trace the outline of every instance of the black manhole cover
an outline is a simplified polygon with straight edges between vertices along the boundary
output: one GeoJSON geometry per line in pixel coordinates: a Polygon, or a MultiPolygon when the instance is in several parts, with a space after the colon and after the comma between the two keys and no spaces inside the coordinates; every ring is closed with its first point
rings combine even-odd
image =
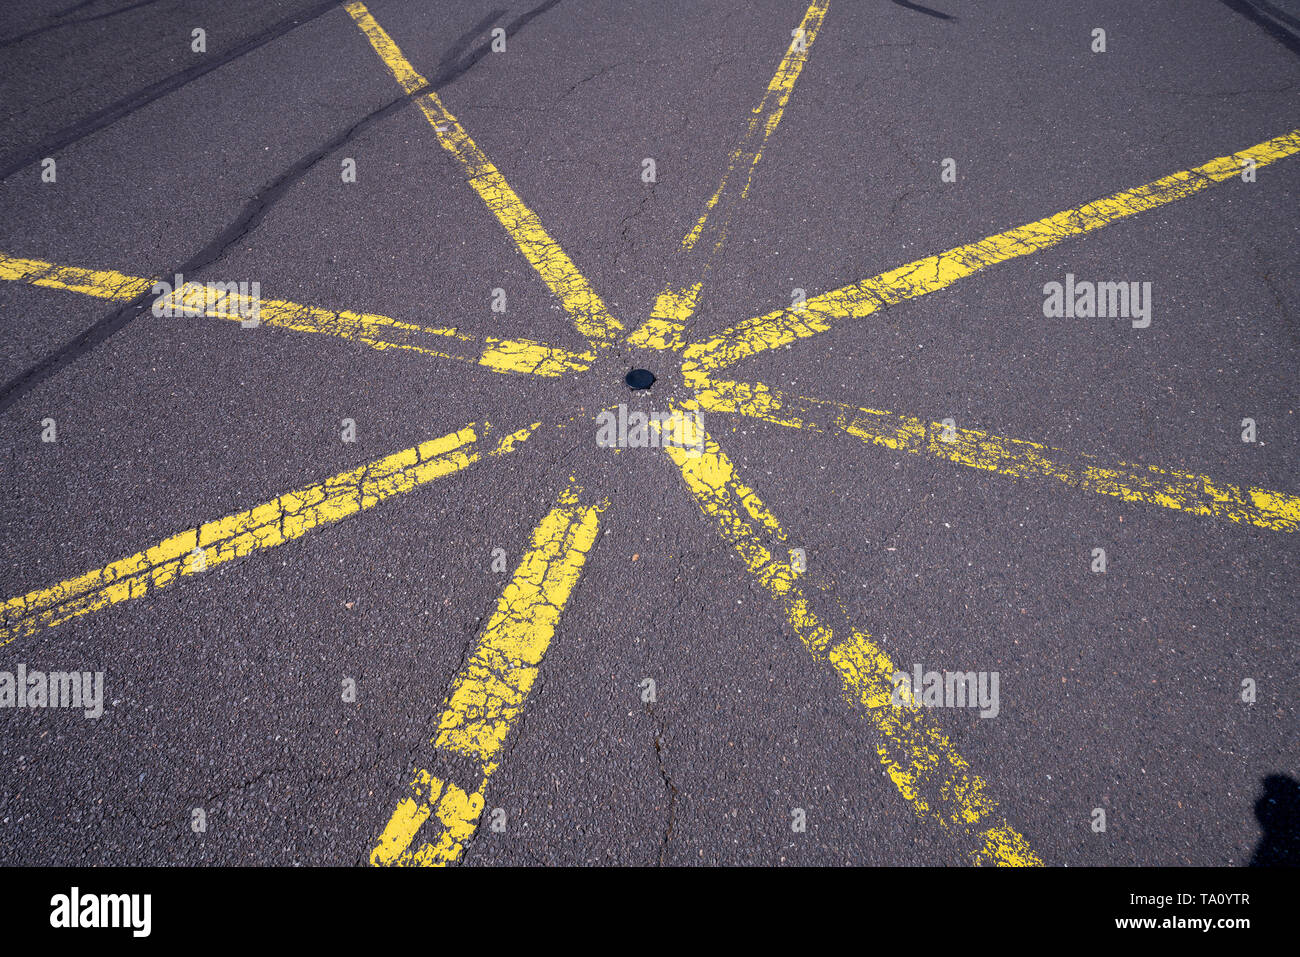
{"type": "Polygon", "coordinates": [[[625,380],[629,387],[635,390],[640,390],[649,389],[656,380],[655,374],[646,369],[633,369],[627,375],[625,380]]]}

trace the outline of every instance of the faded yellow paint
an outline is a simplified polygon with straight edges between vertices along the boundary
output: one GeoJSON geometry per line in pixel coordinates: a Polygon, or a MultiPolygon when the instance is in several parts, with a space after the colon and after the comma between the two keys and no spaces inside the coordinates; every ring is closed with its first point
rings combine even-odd
{"type": "MultiPolygon", "coordinates": [[[[402,350],[429,357],[475,364],[497,372],[555,377],[587,370],[596,357],[590,352],[577,353],[529,340],[476,339],[452,327],[427,327],[375,314],[330,310],[277,299],[260,299],[222,291],[199,282],[187,282],[179,289],[158,297],[157,303],[177,315],[219,318],[243,322],[255,313],[261,325],[303,333],[326,335],[358,342],[379,351],[402,350]]],[[[0,279],[71,291],[104,299],[128,302],[151,291],[156,280],[122,274],[114,271],[61,266],[39,260],[14,258],[0,252],[0,279]]]]}
{"type": "Polygon", "coordinates": [[[859,408],[836,402],[784,394],[763,384],[713,380],[697,376],[690,379],[701,407],[708,411],[739,414],[780,425],[818,432],[841,431],[869,445],[941,459],[960,465],[1025,480],[1049,479],[1075,490],[1176,510],[1181,513],[1247,524],[1276,531],[1300,531],[1300,496],[1259,488],[1244,488],[1219,482],[1202,475],[1124,462],[1108,462],[1091,454],[1066,452],[1037,443],[964,428],[947,429],[940,423],[875,409],[859,408]]]}
{"type": "Polygon", "coordinates": [[[641,348],[676,351],[685,347],[684,333],[695,310],[699,292],[725,242],[733,215],[747,197],[765,144],[778,126],[789,98],[809,56],[829,6],[829,0],[815,0],[809,6],[759,104],[754,108],[742,139],[731,153],[720,184],[706,204],[703,213],[682,241],[681,250],[688,252],[702,246],[704,254],[681,269],[692,278],[666,288],[659,298],[649,319],[628,338],[629,344],[641,348]],[[707,234],[708,240],[701,245],[700,240],[707,234]]]}
{"type": "Polygon", "coordinates": [[[497,764],[501,749],[525,704],[554,631],[597,536],[600,514],[609,502],[582,505],[580,487],[573,485],[562,493],[556,505],[534,529],[530,547],[498,600],[496,609],[462,671],[455,677],[440,718],[438,734],[432,742],[437,753],[471,759],[482,778],[472,794],[423,770],[417,771],[408,795],[399,802],[370,857],[374,864],[442,864],[456,860],[474,829],[483,807],[482,791],[497,764]],[[418,849],[410,850],[419,830],[432,817],[436,817],[435,835],[418,849]]]}
{"type": "Polygon", "coordinates": [[[1027,842],[1018,832],[1008,827],[987,829],[983,835],[986,839],[984,846],[970,853],[969,858],[974,865],[981,866],[1032,866],[1040,863],[1027,842]]]}
{"type": "MultiPolygon", "coordinates": [[[[688,408],[734,412],[801,429],[838,429],[863,441],[1019,478],[1048,477],[1088,491],[1289,531],[1300,525],[1300,499],[1284,493],[1219,484],[1207,478],[1120,463],[1115,467],[1030,443],[960,428],[945,436],[939,424],[886,412],[782,395],[761,385],[709,381],[706,372],[944,287],[985,268],[1188,195],[1238,175],[1247,156],[1260,167],[1300,150],[1300,130],[1135,189],[927,258],[810,300],[798,310],[781,310],[748,320],[700,343],[687,344],[683,334],[735,209],[749,193],[765,143],[777,127],[830,1],[814,0],[801,23],[802,43],[793,40],[715,191],[680,248],[702,251],[691,281],[671,283],[658,298],[651,319],[628,339],[632,345],[684,352],[686,381],[700,391],[688,408]]],[[[664,447],[700,506],[774,601],[814,658],[834,670],[846,698],[865,715],[879,737],[878,755],[889,778],[916,811],[954,837],[976,864],[1041,865],[1022,835],[999,819],[987,787],[934,722],[892,701],[894,664],[867,633],[853,627],[822,586],[809,585],[811,600],[796,579],[813,580],[784,559],[789,536],[711,438],[686,434],[698,421],[688,416],[671,421],[682,433],[664,447]]],[[[531,545],[447,697],[433,744],[435,754],[474,765],[474,789],[418,769],[371,853],[376,864],[445,864],[459,859],[484,810],[484,791],[537,677],[541,663],[596,537],[602,504],[584,505],[574,485],[535,529],[531,545]]],[[[477,462],[479,437],[471,427],[179,534],[126,559],[4,604],[0,643],[134,597],[253,551],[273,547],[477,462]]],[[[404,91],[412,96],[475,190],[594,346],[610,346],[622,328],[594,290],[361,2],[345,6],[404,91]]],[[[588,369],[596,357],[522,340],[474,339],[453,328],[426,327],[375,315],[330,311],[272,299],[260,303],[263,324],[354,339],[380,350],[396,348],[473,363],[495,371],[551,376],[588,369]]],[[[0,255],[0,278],[127,302],[149,291],[153,280],[0,255]]],[[[191,283],[172,297],[181,312],[245,320],[250,304],[191,283]]],[[[505,454],[529,436],[536,425],[504,437],[488,455],[505,454]]]]}
{"type": "Polygon", "coordinates": [[[704,283],[698,282],[685,289],[666,288],[658,297],[650,318],[629,337],[629,344],[636,347],[662,350],[679,350],[685,343],[682,334],[690,317],[694,314],[698,297],[704,283]]]}
{"type": "Polygon", "coordinates": [[[129,301],[150,291],[154,280],[126,275],[110,270],[96,270],[56,265],[42,260],[13,257],[0,253],[0,280],[15,281],[37,286],[70,291],[103,299],[129,301]]]}
{"type": "MultiPolygon", "coordinates": [[[[283,495],[257,507],[189,529],[133,555],[58,584],[7,600],[0,609],[0,645],[126,600],[138,598],[174,583],[178,578],[201,573],[231,560],[299,538],[314,528],[332,524],[471,465],[483,457],[475,425],[460,430],[283,495]]],[[[506,436],[488,455],[505,454],[539,427],[537,423],[506,436]]]]}
{"type": "Polygon", "coordinates": [[[742,322],[683,349],[684,369],[688,374],[719,370],[748,357],[822,333],[849,320],[863,318],[886,306],[935,292],[992,265],[1030,254],[1144,211],[1157,208],[1239,176],[1247,159],[1262,167],[1300,152],[1300,130],[1295,130],[1239,152],[1096,201],[897,268],[870,279],[810,298],[802,307],[778,310],[742,322]]]}
{"type": "Polygon", "coordinates": [[[436,818],[440,826],[435,839],[422,845],[406,859],[399,863],[419,866],[444,866],[457,860],[463,851],[466,844],[473,835],[484,808],[484,800],[480,789],[469,794],[453,783],[448,783],[436,810],[436,818]]]}
{"type": "Polygon", "coordinates": [[[488,338],[486,346],[477,358],[478,364],[497,372],[521,373],[547,377],[559,377],[571,372],[586,371],[595,357],[592,353],[575,353],[527,340],[497,340],[488,338]]]}
{"type": "Polygon", "coordinates": [[[410,796],[402,798],[383,831],[371,855],[372,864],[392,865],[400,862],[418,831],[439,804],[445,787],[445,781],[419,768],[409,786],[410,796]]]}
{"type": "MultiPolygon", "coordinates": [[[[795,579],[812,577],[806,572],[793,569],[786,548],[774,549],[775,543],[789,543],[788,535],[752,488],[741,482],[734,466],[711,436],[704,436],[704,454],[694,454],[671,443],[664,446],[705,516],[713,520],[724,538],[731,543],[752,575],[782,607],[787,621],[816,661],[828,664],[838,675],[845,698],[860,709],[880,737],[876,752],[892,782],[920,816],[932,820],[965,846],[972,862],[1011,865],[1041,865],[1021,834],[996,817],[996,804],[988,797],[984,780],[974,774],[943,732],[921,711],[893,703],[895,665],[865,632],[850,626],[846,618],[834,627],[821,619],[795,579]],[[849,637],[837,640],[836,629],[849,637]]],[[[824,603],[843,615],[837,604],[828,600],[824,603]]],[[[695,436],[677,436],[677,444],[695,436]]]]}
{"type": "Polygon", "coordinates": [[[719,249],[725,242],[727,229],[734,207],[730,208],[723,220],[709,219],[730,187],[734,190],[738,171],[745,176],[737,198],[742,201],[747,197],[765,143],[778,126],[790,96],[807,60],[829,6],[829,0],[815,0],[807,9],[799,26],[793,33],[788,49],[760,102],[754,109],[741,142],[730,155],[727,169],[720,185],[707,203],[704,212],[682,242],[682,247],[689,250],[696,246],[707,229],[712,230],[712,245],[719,249]]]}
{"type": "Polygon", "coordinates": [[[434,130],[440,144],[460,162],[469,183],[506,230],[530,264],[559,299],[581,333],[596,346],[610,346],[623,328],[582,274],[546,230],[534,212],[528,208],[451,113],[361,3],[347,3],[346,8],[406,94],[421,94],[415,100],[434,130]]]}

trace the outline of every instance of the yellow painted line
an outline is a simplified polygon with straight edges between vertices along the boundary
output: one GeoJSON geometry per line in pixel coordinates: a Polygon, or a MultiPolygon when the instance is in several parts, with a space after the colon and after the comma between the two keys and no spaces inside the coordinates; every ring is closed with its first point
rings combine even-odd
{"type": "Polygon", "coordinates": [[[1138,213],[1154,209],[1240,176],[1246,159],[1253,160],[1258,168],[1300,152],[1300,128],[1235,153],[1088,204],[904,265],[876,277],[808,299],[802,308],[782,309],[742,322],[683,350],[684,370],[706,372],[719,370],[747,357],[822,333],[848,320],[864,318],[881,308],[939,290],[992,265],[1040,251],[1075,236],[1092,231],[1138,213]]]}
{"type": "Polygon", "coordinates": [[[96,270],[56,265],[42,260],[18,258],[0,252],[0,280],[15,281],[43,287],[71,291],[103,299],[129,301],[149,292],[155,280],[126,275],[110,270],[96,270]]]}
{"type": "MultiPolygon", "coordinates": [[[[918,709],[893,705],[893,675],[901,670],[866,632],[853,627],[833,600],[823,602],[839,620],[833,625],[819,615],[795,579],[813,579],[807,571],[797,573],[789,561],[789,537],[753,489],[741,481],[732,463],[711,436],[703,436],[704,454],[694,454],[675,445],[698,444],[699,435],[679,435],[664,449],[677,467],[703,513],[716,524],[723,538],[730,542],[754,578],[781,605],[786,619],[815,660],[834,669],[847,700],[861,710],[878,735],[877,755],[895,786],[922,819],[933,822],[961,845],[972,864],[1038,865],[1042,863],[1019,832],[1000,819],[985,784],[938,726],[918,709]]],[[[697,428],[688,415],[673,423],[683,431],[697,428]]]]}
{"type": "MultiPolygon", "coordinates": [[[[595,357],[591,352],[576,353],[528,340],[503,340],[486,336],[481,342],[453,327],[426,327],[378,315],[343,311],[337,312],[285,301],[263,299],[260,303],[260,321],[268,325],[300,332],[330,335],[360,342],[380,351],[392,349],[404,350],[431,357],[467,362],[500,372],[523,373],[557,378],[566,373],[586,370],[595,357]]],[[[252,303],[251,296],[223,295],[216,289],[197,283],[186,283],[185,287],[170,298],[178,312],[243,321],[252,303]]]]}
{"type": "Polygon", "coordinates": [[[742,201],[747,197],[765,143],[778,126],[790,96],[808,58],[829,6],[829,0],[815,0],[808,8],[799,27],[800,35],[793,36],[787,51],[758,106],[754,110],[741,143],[732,153],[723,180],[707,204],[704,212],[682,242],[683,249],[693,249],[708,228],[713,247],[719,247],[725,242],[727,225],[735,208],[729,208],[724,219],[709,221],[711,215],[731,186],[740,181],[733,178],[739,173],[744,176],[738,199],[742,201]]]}
{"type": "Polygon", "coordinates": [[[702,281],[685,288],[666,287],[659,295],[649,317],[628,339],[629,344],[636,347],[654,349],[662,351],[682,349],[685,344],[684,333],[695,311],[697,299],[702,287],[702,281]]]}
{"type": "MultiPolygon", "coordinates": [[[[327,335],[358,342],[380,351],[404,350],[428,357],[471,363],[494,371],[555,377],[588,369],[595,358],[592,352],[577,353],[529,340],[475,339],[452,327],[428,327],[374,314],[330,310],[282,300],[262,298],[259,302],[259,320],[263,325],[304,333],[327,335]]],[[[156,280],[105,270],[60,266],[40,260],[15,258],[0,252],[0,279],[74,292],[115,301],[130,301],[151,291],[156,280]]],[[[189,281],[180,289],[159,298],[179,315],[203,316],[240,321],[247,319],[254,304],[252,297],[226,293],[205,284],[189,281]]]]}
{"type": "Polygon", "coordinates": [[[285,494],[259,506],[176,534],[141,552],[49,587],[7,600],[0,608],[0,645],[75,618],[164,588],[181,578],[202,573],[234,559],[287,542],[371,508],[389,498],[415,490],[439,478],[459,471],[484,458],[506,453],[528,438],[540,423],[507,435],[486,454],[479,446],[481,439],[474,425],[285,494]]]}
{"type": "Polygon", "coordinates": [[[441,865],[456,861],[476,827],[484,805],[482,796],[486,782],[498,765],[502,747],[525,704],[554,631],[598,534],[599,516],[609,501],[583,505],[581,487],[572,484],[534,530],[530,547],[497,602],[497,607],[465,666],[452,683],[434,740],[434,764],[440,755],[473,765],[477,784],[472,792],[423,768],[416,771],[407,796],[400,801],[371,854],[372,865],[441,865]],[[431,821],[429,838],[412,849],[421,828],[431,821]]]}
{"type": "Polygon", "coordinates": [[[700,406],[709,411],[739,414],[786,426],[817,432],[841,431],[869,445],[937,458],[968,467],[1026,480],[1048,479],[1080,491],[1176,510],[1180,513],[1247,524],[1276,531],[1293,532],[1300,530],[1300,497],[1283,492],[1230,485],[1205,476],[1121,461],[1113,462],[1085,453],[1069,453],[1037,443],[966,428],[947,429],[940,423],[874,409],[858,408],[842,403],[785,394],[761,384],[697,379],[691,380],[700,406]]]}
{"type": "Polygon", "coordinates": [[[547,232],[534,212],[527,207],[454,116],[445,107],[436,93],[428,89],[428,83],[405,58],[399,48],[373,18],[362,2],[346,3],[346,8],[404,91],[409,94],[422,93],[416,100],[434,130],[441,145],[460,162],[471,186],[510,235],[524,256],[559,299],[579,330],[594,345],[611,345],[623,328],[575,265],[547,232]]]}
{"type": "Polygon", "coordinates": [[[649,319],[630,336],[628,341],[633,346],[663,350],[683,348],[683,334],[695,309],[696,299],[717,255],[725,244],[731,220],[736,210],[747,197],[766,142],[778,126],[790,96],[808,58],[831,0],[815,0],[808,8],[777,70],[758,105],[754,109],[740,143],[731,153],[721,182],[696,223],[681,242],[682,250],[690,251],[699,246],[706,252],[701,261],[684,270],[692,277],[670,284],[660,295],[649,319]]]}

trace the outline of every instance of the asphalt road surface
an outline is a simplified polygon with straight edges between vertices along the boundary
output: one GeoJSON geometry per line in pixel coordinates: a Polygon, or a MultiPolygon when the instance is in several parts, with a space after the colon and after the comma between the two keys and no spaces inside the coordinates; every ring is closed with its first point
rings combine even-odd
{"type": "Polygon", "coordinates": [[[1001,0],[776,0],[332,2],[38,1],[0,10],[0,591],[0,864],[859,864],[1236,865],[1294,859],[1300,788],[1299,605],[1300,5],[1279,0],[1001,0]],[[650,390],[628,388],[633,367],[657,376],[650,390]]]}

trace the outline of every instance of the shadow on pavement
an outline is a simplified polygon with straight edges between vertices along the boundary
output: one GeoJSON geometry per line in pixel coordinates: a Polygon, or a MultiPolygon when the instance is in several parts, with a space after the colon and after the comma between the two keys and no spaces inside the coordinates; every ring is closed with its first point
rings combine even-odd
{"type": "Polygon", "coordinates": [[[1280,866],[1300,866],[1300,784],[1293,778],[1283,775],[1270,775],[1263,780],[1264,792],[1255,805],[1255,814],[1264,833],[1252,857],[1251,866],[1257,867],[1280,866]]]}
{"type": "Polygon", "coordinates": [[[932,17],[944,20],[956,20],[957,18],[910,1],[911,0],[892,0],[895,4],[910,10],[922,13],[932,17]]]}
{"type": "Polygon", "coordinates": [[[1294,53],[1300,56],[1300,20],[1266,0],[1220,0],[1224,5],[1260,26],[1276,40],[1284,45],[1294,53]]]}

